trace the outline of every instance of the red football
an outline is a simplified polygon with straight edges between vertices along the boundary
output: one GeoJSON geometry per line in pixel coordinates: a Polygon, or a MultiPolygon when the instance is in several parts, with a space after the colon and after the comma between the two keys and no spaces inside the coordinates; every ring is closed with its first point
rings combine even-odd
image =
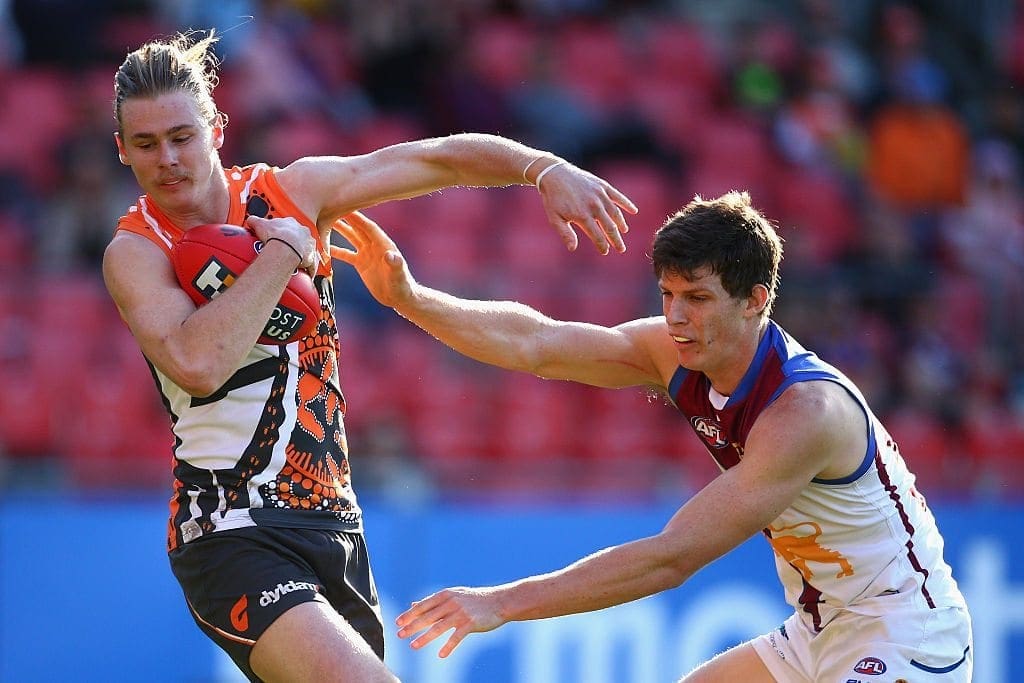
{"type": "MultiPolygon", "coordinates": [[[[253,233],[239,226],[231,225],[210,224],[189,228],[172,251],[172,262],[179,284],[197,305],[202,305],[228,288],[256,257],[263,246],[253,233]]],[[[315,329],[321,309],[320,298],[311,278],[305,271],[296,270],[258,340],[259,344],[286,344],[308,335],[315,329]]]]}

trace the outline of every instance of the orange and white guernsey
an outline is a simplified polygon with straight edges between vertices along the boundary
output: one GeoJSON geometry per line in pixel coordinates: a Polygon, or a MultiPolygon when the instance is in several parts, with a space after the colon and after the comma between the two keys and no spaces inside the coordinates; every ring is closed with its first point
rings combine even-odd
{"type": "Polygon", "coordinates": [[[841,385],[860,406],[866,418],[868,446],[858,470],[843,479],[814,479],[788,508],[763,531],[774,552],[778,575],[790,603],[812,631],[818,632],[843,610],[880,618],[898,602],[907,609],[926,611],[966,605],[943,555],[943,541],[933,517],[895,443],[869,409],[864,398],[849,379],[800,345],[771,321],[738,388],[728,399],[713,395],[707,376],[679,367],[669,384],[670,395],[723,471],[739,463],[749,431],[760,413],[793,383],[804,381],[830,381],[841,385]]]}
{"type": "MultiPolygon", "coordinates": [[[[315,225],[294,205],[275,179],[276,168],[259,164],[226,170],[231,200],[227,223],[241,226],[248,214],[268,218],[291,216],[308,227],[317,240],[322,259],[314,282],[321,297],[321,315],[313,333],[287,345],[255,345],[225,385],[206,398],[193,397],[149,363],[156,383],[172,421],[174,481],[167,549],[220,530],[257,525],[361,531],[361,514],[351,485],[343,418],[346,406],[337,375],[340,346],[334,308],[331,261],[327,245],[320,243],[315,225]]],[[[117,230],[143,235],[169,254],[185,232],[173,224],[146,195],[141,197],[118,222],[117,230]]]]}

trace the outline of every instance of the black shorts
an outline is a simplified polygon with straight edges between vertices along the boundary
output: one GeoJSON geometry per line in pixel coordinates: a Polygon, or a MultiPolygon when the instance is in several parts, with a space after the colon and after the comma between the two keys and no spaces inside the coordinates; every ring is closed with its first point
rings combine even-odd
{"type": "Polygon", "coordinates": [[[217,532],[181,546],[169,553],[171,568],[182,588],[191,613],[199,627],[226,652],[251,681],[259,681],[249,666],[249,656],[256,641],[275,619],[295,605],[316,600],[330,604],[366,641],[382,660],[384,656],[384,634],[377,595],[362,534],[338,531],[255,526],[217,532]]]}

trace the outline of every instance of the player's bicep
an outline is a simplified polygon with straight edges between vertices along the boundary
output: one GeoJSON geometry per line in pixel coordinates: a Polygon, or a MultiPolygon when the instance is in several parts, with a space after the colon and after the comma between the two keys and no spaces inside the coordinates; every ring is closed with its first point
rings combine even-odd
{"type": "Polygon", "coordinates": [[[144,238],[129,234],[121,234],[114,238],[104,254],[103,275],[108,291],[144,354],[161,369],[170,364],[171,345],[175,333],[195,309],[195,305],[178,284],[169,261],[160,249],[144,238]]]}
{"type": "Polygon", "coordinates": [[[425,155],[418,155],[411,143],[383,149],[368,154],[348,157],[308,157],[297,160],[277,173],[278,181],[293,200],[307,215],[321,225],[329,223],[350,213],[386,201],[419,196],[456,183],[457,179],[452,169],[444,165],[429,162],[425,155]]]}
{"type": "Polygon", "coordinates": [[[737,468],[745,487],[761,491],[760,499],[768,515],[776,516],[790,506],[803,489],[831,463],[839,449],[843,433],[833,397],[817,382],[802,382],[790,387],[758,417],[748,435],[742,463],[737,468]]]}

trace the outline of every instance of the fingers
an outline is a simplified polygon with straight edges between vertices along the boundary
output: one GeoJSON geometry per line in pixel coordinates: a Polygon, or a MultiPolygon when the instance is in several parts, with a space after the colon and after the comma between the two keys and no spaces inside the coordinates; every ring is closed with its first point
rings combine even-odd
{"type": "Polygon", "coordinates": [[[637,213],[638,209],[628,197],[605,181],[581,169],[569,166],[570,173],[550,176],[558,182],[549,182],[540,190],[551,222],[570,251],[575,250],[579,244],[573,228],[582,230],[602,254],[607,254],[612,249],[620,253],[625,252],[626,246],[623,237],[629,230],[624,213],[637,213]]]}
{"type": "Polygon", "coordinates": [[[606,193],[605,202],[593,212],[593,217],[604,236],[615,250],[622,254],[627,249],[622,236],[629,232],[629,227],[622,212],[622,208],[633,214],[637,213],[638,209],[626,196],[607,183],[604,183],[604,189],[606,193]]]}
{"type": "MultiPolygon", "coordinates": [[[[610,185],[606,185],[606,191],[611,199],[617,206],[622,208],[631,214],[637,214],[639,209],[626,195],[610,185]]],[[[625,227],[621,232],[628,232],[628,227],[623,223],[625,227]]]]}
{"type": "Polygon", "coordinates": [[[617,208],[611,215],[602,209],[596,210],[593,215],[579,218],[564,218],[557,215],[551,222],[556,228],[570,251],[576,250],[579,241],[572,226],[576,225],[587,235],[601,254],[608,254],[610,249],[614,249],[620,253],[626,252],[626,245],[622,236],[625,222],[617,208]]]}
{"type": "Polygon", "coordinates": [[[411,604],[410,608],[396,618],[396,623],[399,627],[398,635],[403,638],[421,630],[444,615],[435,611],[443,601],[441,594],[434,594],[411,604]]]}
{"type": "Polygon", "coordinates": [[[335,245],[329,245],[331,259],[339,260],[348,264],[353,265],[357,255],[355,251],[335,245]]]}
{"type": "Polygon", "coordinates": [[[551,223],[555,228],[569,252],[574,251],[578,248],[578,237],[571,224],[560,217],[556,216],[551,219],[551,223]]]}
{"type": "Polygon", "coordinates": [[[462,641],[471,631],[467,628],[457,628],[439,651],[438,656],[445,659],[462,641]]]}
{"type": "Polygon", "coordinates": [[[420,649],[442,636],[446,631],[455,630],[438,652],[440,657],[447,657],[473,629],[473,624],[471,619],[455,600],[448,599],[445,593],[438,593],[415,603],[395,620],[399,628],[398,637],[406,638],[418,632],[423,631],[410,642],[410,646],[415,649],[420,649]]]}

